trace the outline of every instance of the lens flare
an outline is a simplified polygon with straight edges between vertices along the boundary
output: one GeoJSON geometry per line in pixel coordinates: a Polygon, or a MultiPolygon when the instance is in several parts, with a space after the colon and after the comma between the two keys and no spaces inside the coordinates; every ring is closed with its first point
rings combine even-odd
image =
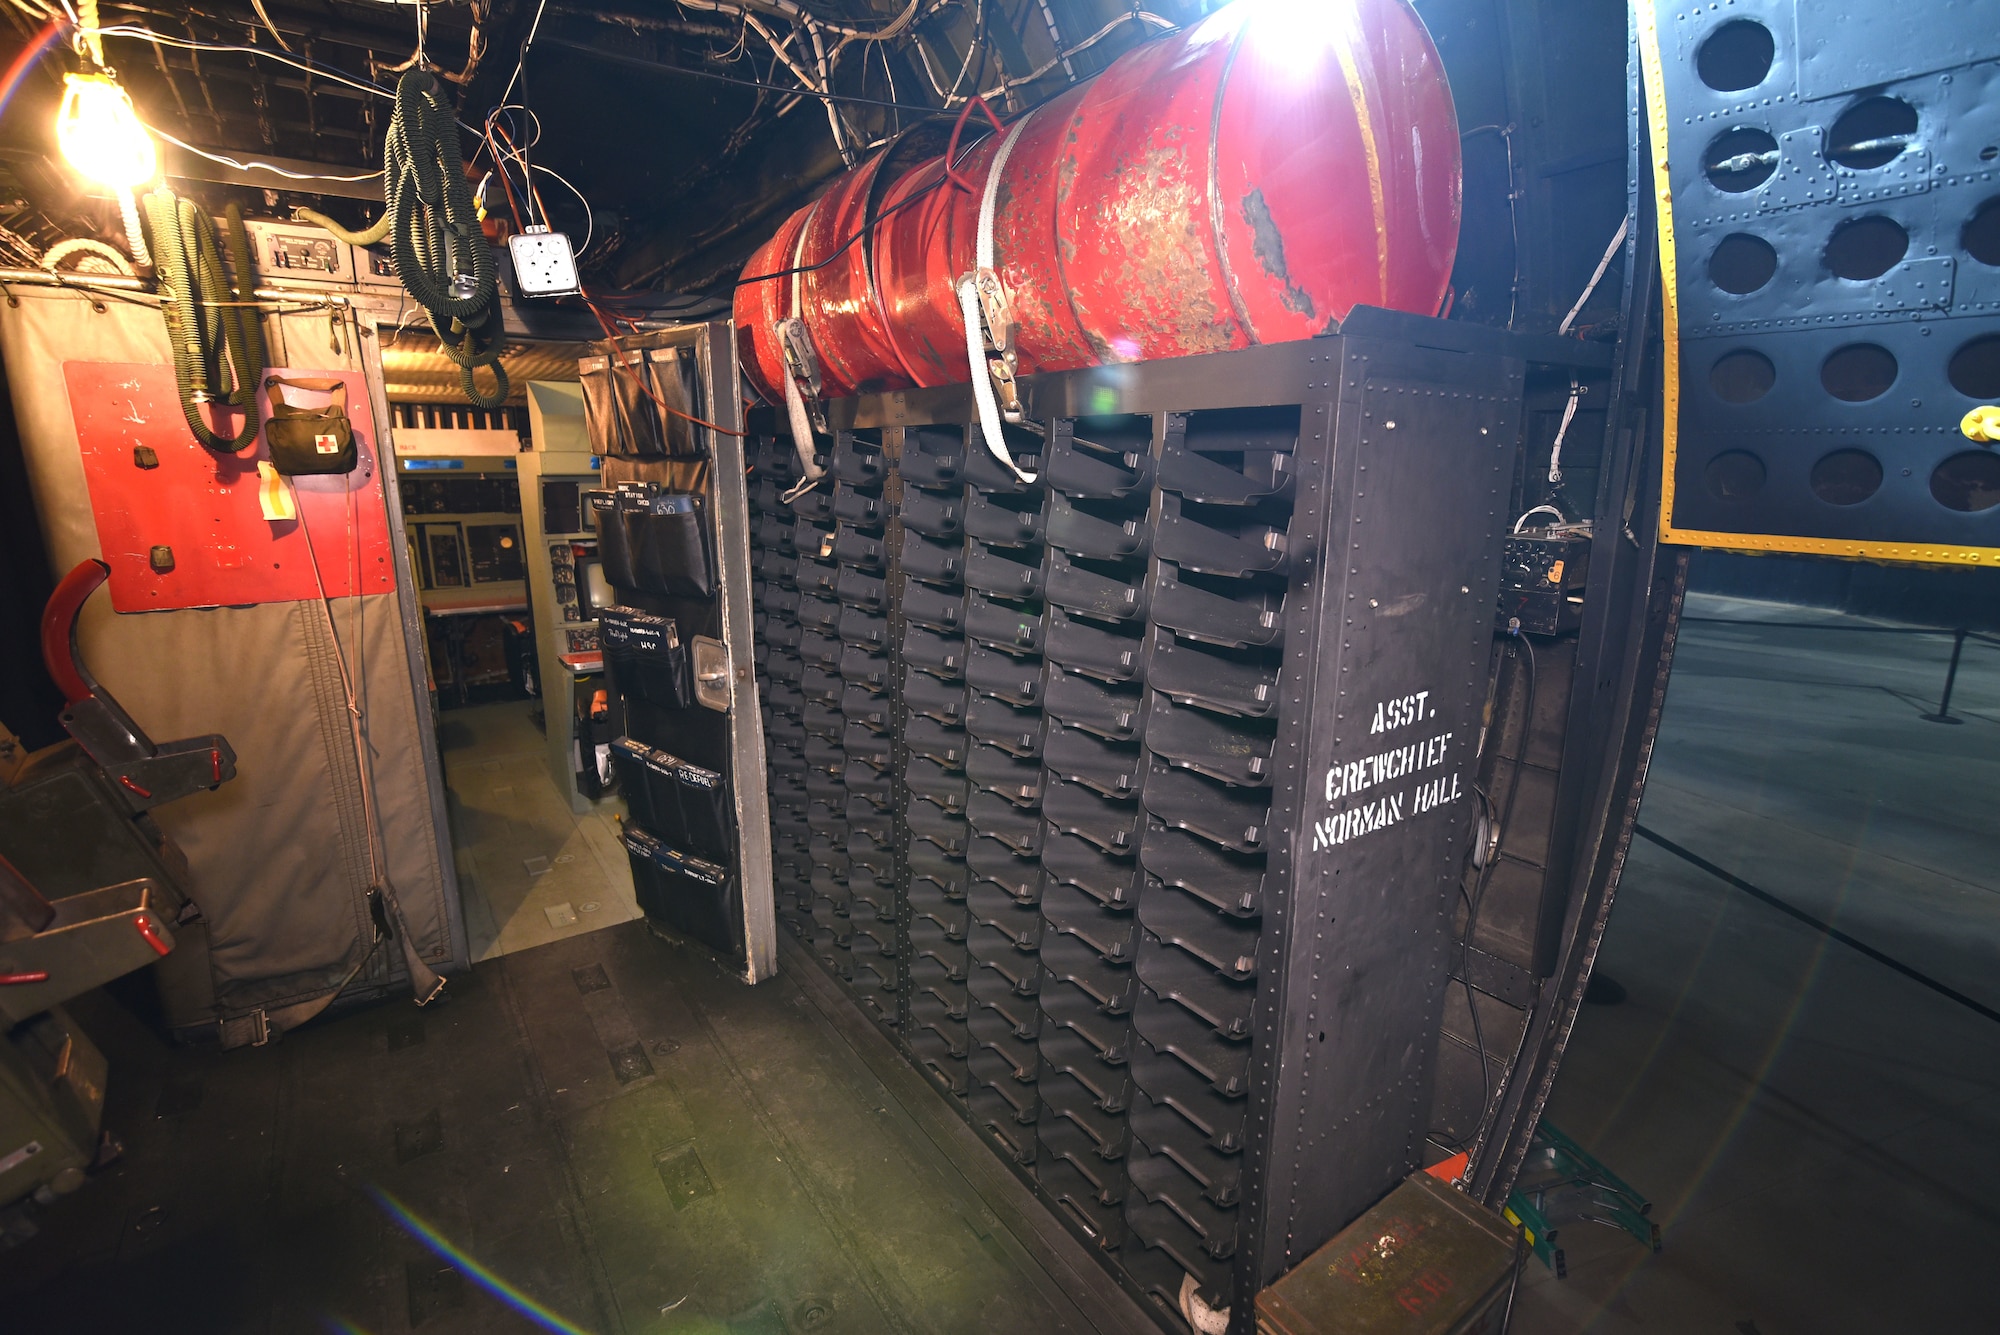
{"type": "Polygon", "coordinates": [[[371,1196],[396,1223],[439,1257],[448,1261],[474,1283],[500,1301],[554,1335],[591,1335],[588,1331],[572,1324],[539,1304],[460,1250],[430,1224],[413,1213],[386,1192],[371,1187],[371,1196]]]}
{"type": "Polygon", "coordinates": [[[61,34],[63,23],[57,19],[47,24],[33,40],[19,52],[4,74],[0,76],[0,114],[4,114],[6,108],[20,87],[24,77],[50,48],[61,34]]]}

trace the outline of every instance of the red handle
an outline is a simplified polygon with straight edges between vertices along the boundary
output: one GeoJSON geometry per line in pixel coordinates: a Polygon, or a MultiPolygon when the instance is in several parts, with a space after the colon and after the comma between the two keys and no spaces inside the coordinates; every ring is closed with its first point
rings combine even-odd
{"type": "Polygon", "coordinates": [[[166,956],[172,948],[161,935],[150,917],[144,914],[138,914],[132,920],[137,932],[155,952],[158,956],[166,956]]]}
{"type": "Polygon", "coordinates": [[[79,703],[93,695],[93,689],[76,660],[74,633],[76,620],[84,603],[108,577],[110,567],[100,560],[87,560],[78,564],[61,581],[45,608],[41,625],[42,652],[49,674],[69,704],[79,703]]]}

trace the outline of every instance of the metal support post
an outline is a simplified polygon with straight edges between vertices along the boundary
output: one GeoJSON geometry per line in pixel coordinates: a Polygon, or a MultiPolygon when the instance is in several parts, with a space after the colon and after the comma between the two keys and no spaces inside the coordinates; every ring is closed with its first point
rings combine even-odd
{"type": "Polygon", "coordinates": [[[1940,703],[1937,712],[1922,715],[1923,720],[1935,723],[1957,725],[1964,721],[1950,714],[1950,705],[1964,645],[1968,634],[1968,629],[1960,628],[1955,633],[1954,644],[1940,703]]]}

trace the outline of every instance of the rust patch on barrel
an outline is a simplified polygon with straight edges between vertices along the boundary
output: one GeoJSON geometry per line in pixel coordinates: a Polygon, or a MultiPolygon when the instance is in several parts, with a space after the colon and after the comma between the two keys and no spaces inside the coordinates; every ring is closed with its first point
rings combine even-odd
{"type": "Polygon", "coordinates": [[[1309,321],[1316,319],[1315,307],[1310,295],[1296,285],[1289,274],[1283,240],[1260,188],[1253,187],[1243,198],[1243,216],[1253,235],[1253,254],[1266,274],[1278,282],[1283,290],[1282,305],[1309,321]]]}
{"type": "Polygon", "coordinates": [[[1125,312],[1124,329],[1103,331],[1115,345],[1135,332],[1151,346],[1117,349],[1116,361],[1129,361],[1160,353],[1160,342],[1171,344],[1174,355],[1227,350],[1243,345],[1237,319],[1217,302],[1215,262],[1204,245],[1205,223],[1190,210],[1195,196],[1184,186],[1192,171],[1179,127],[1166,127],[1139,154],[1113,162],[1109,179],[1117,183],[1116,193],[1106,201],[1116,226],[1102,231],[1098,261],[1117,293],[1116,304],[1125,312]]]}

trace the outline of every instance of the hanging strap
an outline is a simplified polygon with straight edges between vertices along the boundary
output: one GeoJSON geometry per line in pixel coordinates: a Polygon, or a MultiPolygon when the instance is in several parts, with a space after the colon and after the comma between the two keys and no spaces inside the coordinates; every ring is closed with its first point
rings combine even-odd
{"type": "Polygon", "coordinates": [[[341,378],[287,378],[271,375],[265,378],[265,388],[271,398],[273,413],[283,409],[290,409],[296,412],[317,412],[323,410],[301,409],[287,402],[278,392],[280,387],[315,393],[325,393],[333,395],[333,403],[327,406],[336,408],[345,416],[347,382],[341,378]]]}
{"type": "Polygon", "coordinates": [[[799,234],[791,263],[790,314],[775,324],[774,331],[784,369],[786,405],[791,432],[802,473],[801,481],[782,496],[786,504],[807,492],[821,480],[824,472],[816,462],[812,420],[804,394],[809,387],[816,396],[821,390],[816,356],[803,318],[802,261],[816,204],[799,234]]]}
{"type": "MultiPolygon", "coordinates": [[[[978,222],[975,270],[959,282],[959,297],[966,328],[969,369],[983,437],[990,453],[1024,483],[1035,483],[1036,476],[1018,467],[1004,440],[1001,409],[995,394],[994,379],[1003,376],[1011,392],[1013,369],[1011,319],[1006,313],[1006,294],[995,269],[994,230],[998,181],[1022,132],[1033,117],[1032,111],[1011,126],[990,166],[984,188],[978,222]]],[[[1009,406],[1018,421],[1017,400],[1009,406]]]]}

